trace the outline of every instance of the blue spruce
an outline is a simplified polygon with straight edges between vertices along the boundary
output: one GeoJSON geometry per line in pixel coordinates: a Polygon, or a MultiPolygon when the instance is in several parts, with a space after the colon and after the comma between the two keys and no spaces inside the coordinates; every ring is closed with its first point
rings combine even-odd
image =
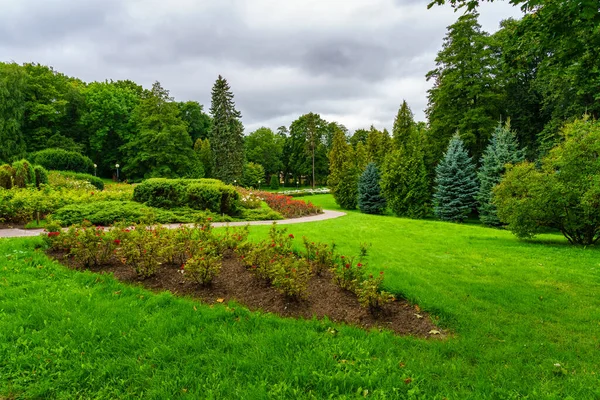
{"type": "Polygon", "coordinates": [[[459,135],[455,133],[450,142],[447,150],[442,160],[436,168],[435,188],[434,199],[434,212],[437,218],[447,221],[461,222],[465,220],[476,204],[475,196],[478,192],[479,187],[475,170],[475,166],[469,156],[459,135]]]}
{"type": "Polygon", "coordinates": [[[517,164],[525,159],[525,151],[519,149],[516,134],[510,130],[510,120],[503,126],[498,124],[487,147],[481,159],[481,167],[478,173],[478,177],[481,184],[476,198],[479,203],[478,209],[481,222],[487,225],[494,226],[499,226],[501,223],[497,216],[496,206],[492,203],[493,195],[493,189],[501,180],[505,172],[505,164],[517,164]]]}
{"type": "Polygon", "coordinates": [[[381,194],[380,179],[380,175],[375,163],[371,162],[367,166],[360,178],[358,184],[358,205],[361,212],[371,214],[382,214],[386,207],[386,201],[381,194]]]}

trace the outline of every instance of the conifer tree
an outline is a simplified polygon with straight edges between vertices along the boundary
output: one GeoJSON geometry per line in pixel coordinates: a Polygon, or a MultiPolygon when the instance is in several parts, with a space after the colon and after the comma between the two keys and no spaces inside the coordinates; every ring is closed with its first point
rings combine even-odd
{"type": "Polygon", "coordinates": [[[240,120],[241,114],[235,107],[234,96],[226,79],[219,75],[213,87],[210,113],[213,119],[213,123],[210,134],[210,142],[213,152],[215,161],[213,174],[215,178],[219,179],[227,183],[231,183],[235,180],[240,181],[242,177],[244,164],[243,130],[243,126],[240,120]]]}
{"type": "Polygon", "coordinates": [[[387,131],[382,132],[378,130],[373,126],[371,126],[366,140],[366,145],[367,149],[368,159],[370,162],[374,162],[380,169],[383,164],[386,155],[390,149],[390,142],[391,140],[387,131]]]}
{"type": "Polygon", "coordinates": [[[270,180],[270,188],[273,190],[278,190],[280,187],[279,174],[272,174],[270,180]]]}
{"type": "Polygon", "coordinates": [[[386,201],[381,193],[380,180],[380,175],[375,163],[371,162],[367,166],[365,170],[359,178],[358,189],[358,206],[361,212],[369,214],[381,214],[385,211],[386,201]]]}
{"type": "Polygon", "coordinates": [[[403,102],[395,118],[393,128],[393,138],[396,148],[404,147],[411,139],[413,133],[415,129],[415,124],[412,111],[404,99],[403,102]]]}
{"type": "Polygon", "coordinates": [[[384,162],[381,185],[384,194],[390,207],[396,215],[412,218],[423,218],[430,212],[430,195],[428,174],[425,166],[423,152],[419,144],[419,138],[414,132],[406,144],[392,151],[384,162]]]}
{"type": "Polygon", "coordinates": [[[484,153],[481,160],[481,167],[478,173],[478,177],[480,182],[480,188],[476,198],[479,203],[478,209],[481,222],[487,225],[495,226],[502,225],[497,216],[496,206],[492,203],[493,193],[493,189],[500,181],[505,172],[505,164],[517,164],[525,159],[525,151],[518,148],[516,133],[510,130],[510,120],[508,120],[504,126],[498,124],[484,153]]]}
{"type": "Polygon", "coordinates": [[[359,171],[356,160],[355,153],[351,145],[347,143],[345,133],[339,129],[334,133],[332,149],[329,154],[330,170],[330,174],[328,178],[328,185],[335,200],[343,209],[355,209],[357,204],[358,186],[359,171]]]}
{"type": "Polygon", "coordinates": [[[449,221],[461,222],[466,219],[476,203],[475,199],[479,186],[477,181],[477,177],[472,159],[465,148],[462,140],[457,131],[450,141],[446,152],[442,160],[436,168],[435,188],[434,199],[434,210],[436,217],[442,220],[449,221]]]}
{"type": "Polygon", "coordinates": [[[368,163],[368,155],[366,147],[362,142],[360,142],[356,145],[355,152],[355,159],[356,165],[360,173],[362,173],[365,169],[368,163]]]}

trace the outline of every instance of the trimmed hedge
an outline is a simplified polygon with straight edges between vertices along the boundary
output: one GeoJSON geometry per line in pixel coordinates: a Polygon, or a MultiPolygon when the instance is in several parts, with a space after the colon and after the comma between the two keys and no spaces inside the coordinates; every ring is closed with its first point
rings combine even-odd
{"type": "Polygon", "coordinates": [[[8,164],[3,164],[5,165],[0,166],[0,188],[11,189],[13,186],[14,174],[15,172],[12,166],[8,164]]]}
{"type": "Polygon", "coordinates": [[[215,179],[176,179],[155,178],[146,180],[135,187],[133,198],[134,200],[148,205],[154,207],[165,208],[188,207],[199,210],[207,210],[221,214],[234,215],[238,212],[238,205],[239,195],[233,186],[227,185],[220,181],[215,179]]]}
{"type": "Polygon", "coordinates": [[[52,170],[69,171],[85,173],[93,173],[94,169],[94,164],[91,159],[76,152],[59,149],[47,149],[34,153],[32,156],[34,163],[42,166],[48,170],[52,170]]]}
{"type": "Polygon", "coordinates": [[[98,177],[88,174],[84,173],[80,173],[69,171],[51,171],[58,173],[63,176],[69,178],[76,180],[85,181],[89,182],[91,184],[99,190],[104,190],[104,181],[98,177]]]}

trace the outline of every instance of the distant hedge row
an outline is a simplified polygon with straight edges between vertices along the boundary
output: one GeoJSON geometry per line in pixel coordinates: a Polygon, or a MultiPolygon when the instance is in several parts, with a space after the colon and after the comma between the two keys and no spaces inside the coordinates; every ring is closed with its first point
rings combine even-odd
{"type": "Polygon", "coordinates": [[[63,176],[69,178],[76,180],[89,182],[99,190],[104,190],[104,181],[98,177],[88,174],[84,173],[80,173],[69,171],[51,171],[58,173],[63,176]]]}
{"type": "Polygon", "coordinates": [[[90,174],[94,172],[94,164],[91,159],[77,152],[50,148],[32,154],[31,158],[34,164],[40,165],[49,170],[70,171],[90,174]]]}
{"type": "Polygon", "coordinates": [[[154,207],[165,208],[188,207],[199,210],[207,210],[221,214],[234,215],[238,212],[238,205],[239,195],[233,186],[224,184],[223,182],[215,179],[176,179],[155,178],[146,180],[135,187],[133,198],[134,200],[148,205],[154,207]]]}

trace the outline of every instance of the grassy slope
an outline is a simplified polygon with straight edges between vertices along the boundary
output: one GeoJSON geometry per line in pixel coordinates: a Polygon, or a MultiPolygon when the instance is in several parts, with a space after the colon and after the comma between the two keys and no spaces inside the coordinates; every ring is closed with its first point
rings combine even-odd
{"type": "MultiPolygon", "coordinates": [[[[36,239],[0,240],[0,395],[21,394],[25,397],[136,397],[163,398],[189,394],[193,397],[262,398],[335,397],[342,394],[352,399],[365,391],[373,398],[549,398],[600,399],[599,377],[600,299],[600,250],[569,247],[561,237],[548,235],[536,241],[520,242],[508,232],[475,226],[364,215],[354,212],[340,219],[288,227],[297,237],[336,242],[343,253],[352,254],[361,242],[372,243],[370,262],[374,269],[385,268],[387,290],[402,293],[439,317],[441,323],[456,334],[445,342],[396,337],[385,333],[366,333],[354,328],[341,328],[336,336],[327,333],[328,322],[303,322],[250,313],[235,305],[207,307],[192,301],[126,287],[108,278],[69,271],[30,251],[36,239]]],[[[328,208],[336,208],[329,195],[309,199],[328,208]]],[[[253,237],[263,236],[268,227],[252,227],[253,237]]]]}

